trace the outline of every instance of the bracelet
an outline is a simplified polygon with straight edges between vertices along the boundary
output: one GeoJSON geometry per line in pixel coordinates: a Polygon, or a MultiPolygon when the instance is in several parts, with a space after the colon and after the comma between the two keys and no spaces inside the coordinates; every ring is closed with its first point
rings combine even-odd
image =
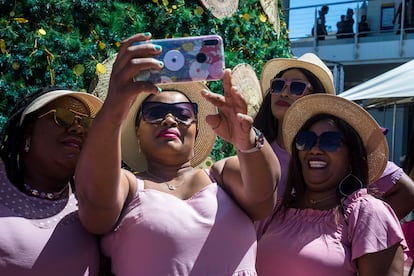
{"type": "Polygon", "coordinates": [[[264,136],[262,132],[256,128],[254,127],[251,128],[255,131],[255,144],[252,148],[245,150],[238,149],[239,152],[244,153],[251,153],[255,152],[259,150],[263,147],[264,143],[264,136]]]}

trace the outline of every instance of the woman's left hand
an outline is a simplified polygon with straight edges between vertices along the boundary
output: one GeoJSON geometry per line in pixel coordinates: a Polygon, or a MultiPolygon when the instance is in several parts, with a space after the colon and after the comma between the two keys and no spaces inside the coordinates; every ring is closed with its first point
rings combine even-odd
{"type": "Polygon", "coordinates": [[[206,121],[218,136],[231,143],[239,149],[250,149],[252,146],[251,129],[253,122],[253,118],[247,115],[248,106],[246,101],[238,91],[236,87],[232,85],[231,78],[231,70],[226,68],[223,79],[224,96],[213,92],[203,91],[202,94],[209,102],[216,106],[220,111],[216,114],[207,116],[206,121]]]}

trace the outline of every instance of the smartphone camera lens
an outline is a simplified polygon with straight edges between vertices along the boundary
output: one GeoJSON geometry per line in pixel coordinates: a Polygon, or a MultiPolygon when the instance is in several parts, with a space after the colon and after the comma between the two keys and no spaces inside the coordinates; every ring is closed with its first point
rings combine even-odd
{"type": "Polygon", "coordinates": [[[196,58],[197,62],[202,63],[203,63],[207,60],[207,56],[203,53],[198,53],[200,54],[197,54],[196,58]]]}
{"type": "Polygon", "coordinates": [[[205,40],[204,43],[205,46],[213,46],[218,45],[218,40],[213,39],[211,40],[205,40]]]}

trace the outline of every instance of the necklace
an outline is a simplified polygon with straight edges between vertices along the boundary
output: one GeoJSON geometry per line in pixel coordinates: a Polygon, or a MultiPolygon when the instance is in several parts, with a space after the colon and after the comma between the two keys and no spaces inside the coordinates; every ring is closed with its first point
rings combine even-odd
{"type": "Polygon", "coordinates": [[[148,170],[146,172],[149,176],[157,181],[162,182],[162,184],[165,184],[170,191],[174,191],[175,190],[179,187],[184,184],[185,180],[185,179],[184,175],[182,178],[183,178],[181,182],[180,183],[176,185],[172,185],[171,182],[175,179],[172,179],[168,181],[157,176],[153,174],[148,170]]]}
{"type": "Polygon", "coordinates": [[[46,192],[40,191],[37,189],[36,189],[25,183],[24,182],[24,186],[26,193],[32,196],[44,199],[53,200],[59,199],[67,188],[68,188],[69,184],[69,183],[64,186],[60,191],[56,192],[46,192]]]}
{"type": "Polygon", "coordinates": [[[332,195],[328,196],[324,198],[318,200],[310,199],[309,200],[310,204],[315,205],[319,204],[320,203],[328,200],[332,198],[336,197],[336,195],[332,195]]]}

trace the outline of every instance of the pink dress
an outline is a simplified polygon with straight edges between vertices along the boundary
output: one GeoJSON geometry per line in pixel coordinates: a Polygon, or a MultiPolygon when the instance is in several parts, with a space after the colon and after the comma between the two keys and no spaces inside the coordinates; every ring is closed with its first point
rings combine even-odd
{"type": "Polygon", "coordinates": [[[302,209],[288,209],[285,218],[281,212],[276,213],[270,224],[265,227],[266,231],[262,234],[258,243],[257,271],[260,276],[272,275],[307,276],[346,276],[357,275],[355,260],[365,254],[383,250],[400,242],[405,250],[406,246],[398,219],[388,204],[367,194],[366,188],[357,191],[344,201],[345,217],[340,215],[336,225],[334,209],[328,210],[302,209]]]}
{"type": "Polygon", "coordinates": [[[77,200],[73,194],[68,198],[55,201],[28,196],[20,191],[8,181],[3,164],[0,164],[0,275],[8,275],[19,276],[28,275],[32,276],[59,275],[75,276],[82,275],[98,275],[99,263],[99,255],[97,238],[84,230],[79,220],[77,212],[77,200]]]}
{"type": "Polygon", "coordinates": [[[182,200],[172,195],[152,189],[144,189],[144,182],[138,178],[138,191],[121,216],[119,224],[114,231],[106,235],[102,241],[103,253],[112,259],[112,270],[117,276],[130,275],[219,275],[256,275],[255,264],[257,245],[255,229],[252,222],[244,212],[237,206],[224,190],[215,183],[210,184],[187,200],[182,200]]]}

